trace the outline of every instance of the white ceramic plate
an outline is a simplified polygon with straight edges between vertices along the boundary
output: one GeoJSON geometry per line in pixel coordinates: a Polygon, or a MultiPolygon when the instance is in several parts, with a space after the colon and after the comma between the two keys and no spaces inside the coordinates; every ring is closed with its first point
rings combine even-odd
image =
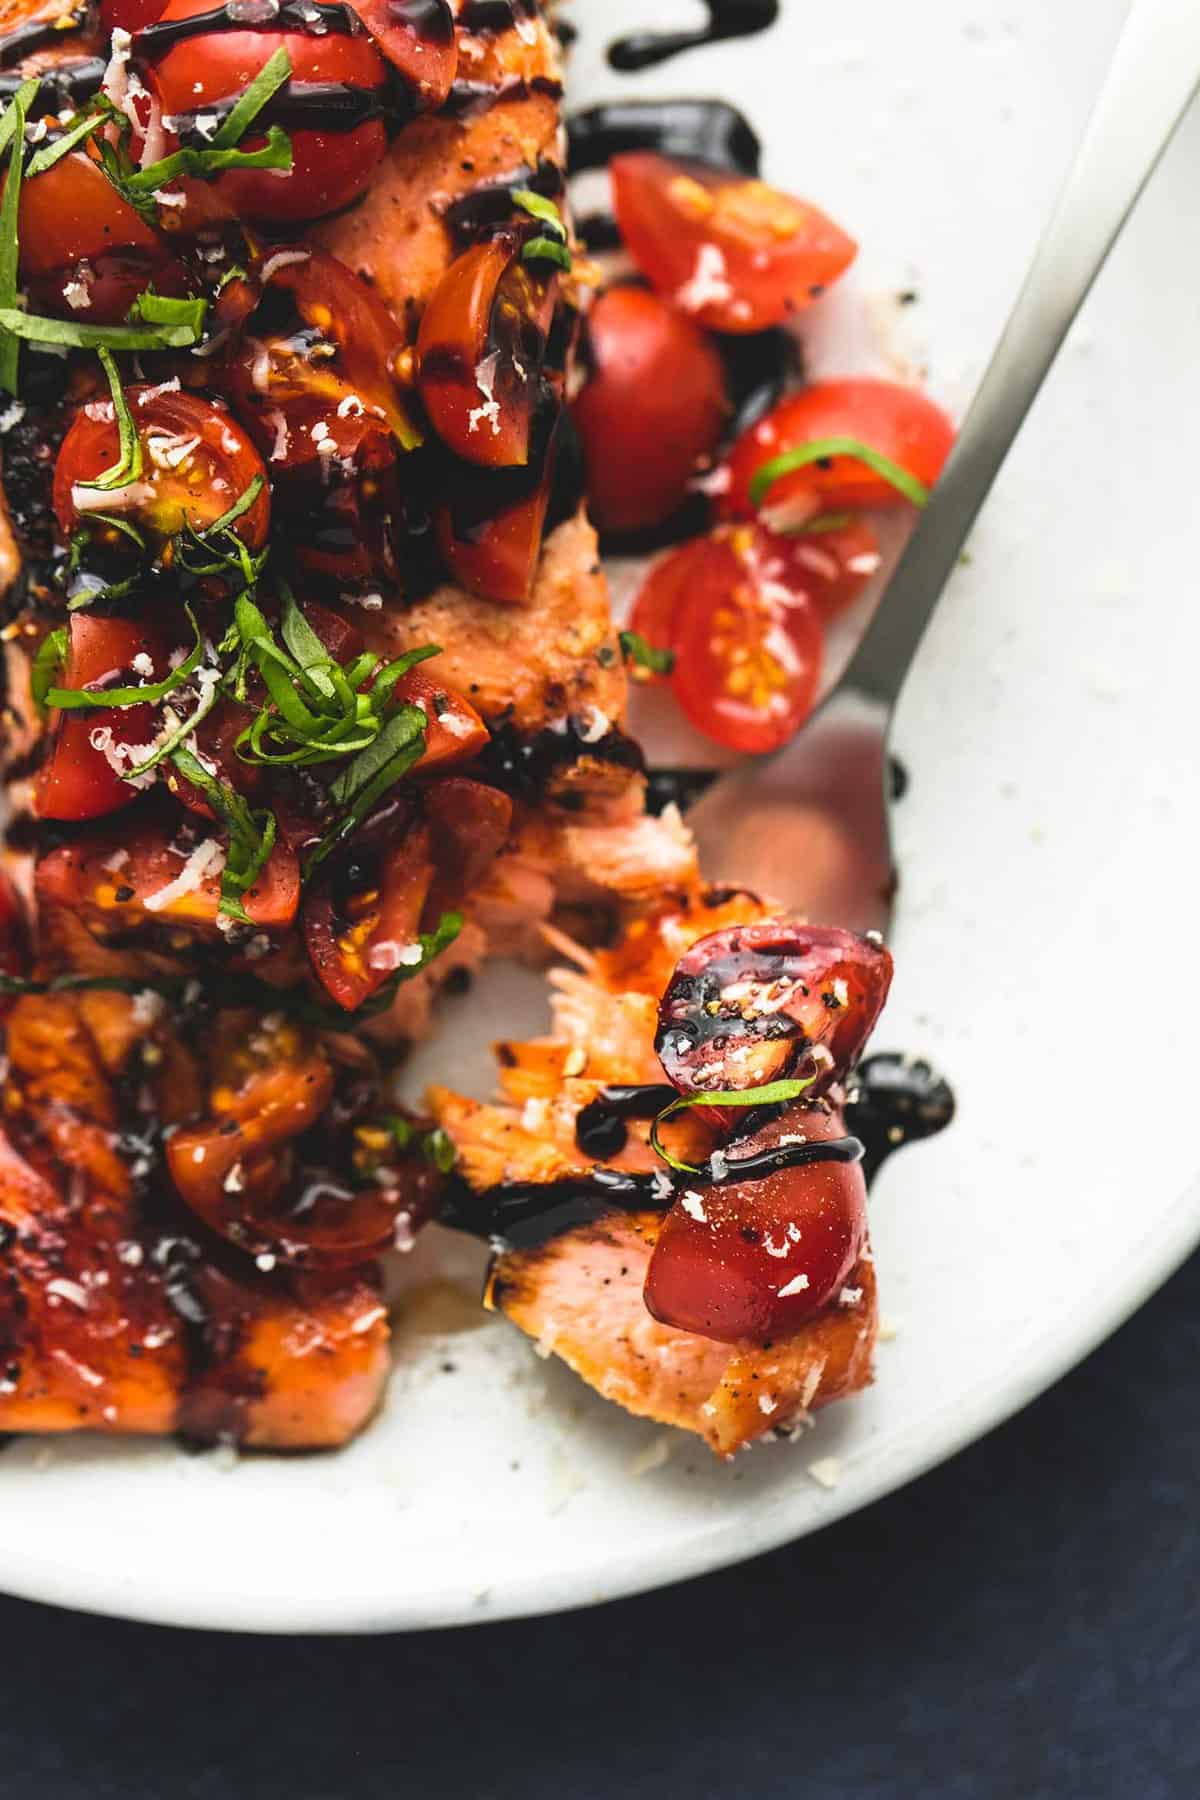
{"type": "MultiPolygon", "coordinates": [[[[449,1235],[417,1251],[386,1412],[355,1446],[337,1456],[290,1460],[184,1455],[170,1444],[17,1443],[1,1457],[0,1586],[19,1594],[158,1621],[259,1630],[370,1630],[452,1623],[582,1604],[702,1572],[816,1528],[909,1479],[1028,1401],[1121,1321],[1200,1237],[1196,1158],[1179,1103],[1200,995],[1194,936],[1196,777],[1195,418],[1200,415],[1200,237],[1191,228],[1200,118],[1192,118],[1142,206],[1003,477],[906,696],[897,741],[913,778],[898,819],[906,885],[895,938],[899,980],[877,1044],[928,1053],[955,1082],[961,1113],[951,1133],[894,1159],[873,1196],[874,1235],[885,1317],[893,1326],[870,1394],[823,1417],[806,1439],[718,1466],[692,1441],[625,1418],[473,1306],[479,1258],[449,1235]],[[832,1490],[808,1472],[830,1458],[841,1467],[832,1490]]],[[[1124,13],[1123,0],[860,1],[840,22],[791,0],[773,36],[701,51],[632,82],[604,71],[604,37],[651,14],[685,23],[697,9],[681,0],[576,0],[575,101],[621,91],[718,93],[741,101],[765,135],[768,173],[810,195],[855,230],[865,248],[853,285],[822,304],[808,331],[817,367],[885,368],[899,354],[927,362],[934,392],[961,408],[1006,310],[1124,13]],[[921,299],[901,312],[892,297],[907,288],[921,299]]],[[[473,1062],[485,1082],[484,1040],[515,1028],[529,983],[509,972],[467,1003],[416,1077],[473,1062]]]]}

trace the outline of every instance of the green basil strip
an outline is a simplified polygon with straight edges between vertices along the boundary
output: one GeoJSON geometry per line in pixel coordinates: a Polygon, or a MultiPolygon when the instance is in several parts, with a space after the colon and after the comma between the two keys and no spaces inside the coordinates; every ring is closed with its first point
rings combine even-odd
{"type": "MultiPolygon", "coordinates": [[[[115,351],[152,350],[189,347],[196,342],[198,333],[189,325],[166,325],[154,327],[91,325],[30,314],[8,305],[0,306],[0,330],[16,338],[37,343],[46,343],[72,348],[97,349],[104,347],[115,351]]],[[[3,208],[0,204],[0,235],[4,231],[3,208]]],[[[3,271],[0,263],[0,297],[3,296],[3,271]]],[[[13,186],[10,181],[5,188],[5,201],[13,186]]],[[[0,254],[5,246],[0,240],[0,254]]]]}
{"type": "Polygon", "coordinates": [[[651,645],[641,634],[631,630],[621,630],[618,635],[622,651],[626,660],[655,673],[667,675],[673,672],[676,660],[675,652],[671,649],[651,645]]]}
{"type": "Polygon", "coordinates": [[[242,93],[237,102],[211,140],[212,149],[227,149],[237,145],[254,119],[278,90],[287,82],[292,72],[291,60],[286,48],[282,46],[273,53],[258,74],[242,93]]]}
{"type": "Polygon", "coordinates": [[[921,481],[888,457],[862,441],[849,436],[839,436],[813,441],[782,452],[760,465],[750,481],[749,492],[750,503],[757,509],[761,506],[770,488],[781,478],[804,467],[838,456],[845,456],[860,462],[887,481],[916,506],[923,507],[928,503],[929,489],[921,481]]]}
{"type": "Polygon", "coordinates": [[[271,125],[266,134],[266,142],[262,148],[249,152],[234,148],[182,148],[163,159],[124,177],[123,184],[131,199],[143,199],[182,176],[210,179],[229,169],[239,168],[290,171],[293,163],[291,141],[287,133],[278,125],[271,125]]]}
{"type": "Polygon", "coordinates": [[[124,487],[139,479],[143,472],[143,458],[140,437],[124,394],[119,371],[110,351],[102,345],[97,352],[106,375],[119,436],[118,462],[90,481],[80,481],[77,486],[107,491],[124,487]]]}
{"type": "Polygon", "coordinates": [[[330,786],[329,795],[334,804],[347,808],[343,816],[306,857],[304,875],[307,880],[335,849],[356,831],[378,799],[418,762],[425,749],[426,715],[417,707],[403,706],[387,719],[371,745],[354,758],[330,786]]]}
{"type": "Polygon", "coordinates": [[[391,662],[377,675],[370,691],[371,702],[378,710],[389,699],[399,681],[417,665],[441,653],[441,646],[429,644],[413,649],[391,662]]]}
{"type": "Polygon", "coordinates": [[[560,209],[554,201],[528,188],[515,188],[510,191],[514,203],[531,216],[548,227],[551,235],[556,235],[565,243],[567,235],[565,226],[560,209]]]}
{"type": "Polygon", "coordinates": [[[568,272],[572,267],[572,259],[570,251],[565,244],[556,239],[539,235],[528,240],[522,248],[521,257],[524,262],[543,260],[553,262],[568,272]]]}
{"type": "Polygon", "coordinates": [[[649,1135],[650,1144],[661,1159],[678,1172],[702,1175],[703,1168],[680,1161],[664,1148],[659,1138],[659,1128],[671,1117],[683,1111],[693,1108],[766,1106],[788,1102],[797,1098],[812,1086],[817,1077],[815,1073],[804,1079],[783,1079],[751,1089],[715,1091],[696,1095],[679,1097],[660,1112],[653,1121],[649,1135]]]}
{"type": "Polygon", "coordinates": [[[28,108],[39,89],[39,82],[32,78],[20,86],[0,120],[0,155],[7,154],[9,167],[0,210],[0,388],[15,397],[19,390],[19,341],[12,328],[4,325],[3,314],[16,311],[19,246],[19,205],[25,157],[24,134],[28,108]]]}
{"type": "Polygon", "coordinates": [[[190,607],[184,606],[194,634],[194,646],[182,663],[162,680],[142,685],[132,685],[103,690],[50,688],[46,695],[46,704],[50,707],[66,710],[86,708],[121,708],[145,704],[156,705],[185,683],[199,665],[203,655],[203,640],[199,625],[190,607]]]}
{"type": "Polygon", "coordinates": [[[270,811],[254,811],[242,795],[209,773],[190,751],[180,748],[173,753],[172,762],[180,774],[200,788],[230,836],[223,873],[219,911],[243,923],[252,923],[239,897],[252,886],[270,856],[276,840],[276,819],[270,811]]]}
{"type": "Polygon", "coordinates": [[[134,785],[161,762],[173,758],[176,751],[189,739],[215,706],[221,694],[220,683],[214,681],[205,687],[193,711],[164,739],[147,759],[122,774],[122,778],[134,785]]]}
{"type": "Polygon", "coordinates": [[[111,110],[106,104],[102,109],[81,114],[77,121],[54,142],[37,151],[30,161],[25,171],[26,179],[32,179],[42,174],[75,149],[107,121],[111,110]]]}
{"type": "Polygon", "coordinates": [[[30,676],[31,694],[39,715],[44,716],[48,708],[47,696],[65,665],[68,651],[68,632],[66,627],[60,627],[49,632],[40,645],[31,665],[30,676]]]}
{"type": "Polygon", "coordinates": [[[136,296],[127,315],[127,322],[134,325],[189,327],[193,332],[195,341],[199,339],[203,330],[207,309],[207,301],[199,297],[176,297],[160,295],[150,289],[136,296]]]}

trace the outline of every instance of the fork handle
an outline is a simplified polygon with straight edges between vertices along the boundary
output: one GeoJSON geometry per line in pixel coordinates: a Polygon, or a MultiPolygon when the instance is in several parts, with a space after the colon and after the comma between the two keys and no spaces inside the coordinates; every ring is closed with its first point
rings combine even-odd
{"type": "Polygon", "coordinates": [[[884,598],[838,686],[855,688],[890,708],[899,693],[921,639],[977,515],[1072,322],[1200,82],[1200,0],[1133,0],[1114,58],[1062,192],[1007,325],[966,418],[951,457],[891,579],[884,598]]]}

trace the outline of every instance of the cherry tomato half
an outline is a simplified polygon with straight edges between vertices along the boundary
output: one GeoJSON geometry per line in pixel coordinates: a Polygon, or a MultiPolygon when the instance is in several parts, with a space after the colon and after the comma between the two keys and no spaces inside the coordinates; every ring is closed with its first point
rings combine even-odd
{"type": "Polygon", "coordinates": [[[787,742],[812,706],[818,686],[823,644],[819,615],[807,594],[791,591],[765,574],[754,533],[744,529],[719,531],[681,546],[653,564],[634,607],[632,625],[656,647],[674,649],[676,659],[670,685],[684,713],[699,730],[727,747],[747,752],[767,751],[787,742]]]}
{"type": "Polygon", "coordinates": [[[419,390],[429,418],[445,445],[466,461],[494,468],[524,465],[529,459],[533,415],[558,283],[541,278],[522,262],[512,241],[502,237],[474,246],[454,260],[426,307],[418,333],[419,390]]]}
{"type": "MultiPolygon", "coordinates": [[[[730,483],[719,504],[726,518],[752,518],[756,510],[750,491],[756,470],[787,451],[829,439],[851,438],[884,455],[928,488],[936,482],[954,444],[954,428],[945,413],[920,390],[877,378],[850,378],[816,383],[786,397],[738,440],[729,457],[730,483]]],[[[889,480],[852,456],[834,455],[780,476],[769,488],[757,508],[764,523],[777,531],[800,525],[820,513],[904,504],[904,496],[889,480]]]]}
{"type": "Polygon", "coordinates": [[[806,305],[844,272],[856,254],[857,244],[820,210],[753,179],[643,151],[620,154],[611,163],[614,209],[620,230],[632,257],[656,288],[708,328],[733,333],[751,332],[775,325],[806,305]]]}
{"type": "Polygon", "coordinates": [[[661,1001],[655,1047],[668,1079],[683,1094],[754,1087],[791,1074],[820,1045],[827,1054],[819,1060],[815,1092],[846,1075],[872,1032],[890,989],[893,959],[882,944],[837,927],[814,926],[779,919],[718,930],[694,943],[679,961],[661,1001]]]}
{"type": "MultiPolygon", "coordinates": [[[[127,707],[66,710],[51,713],[49,753],[34,782],[34,809],[39,817],[63,820],[89,819],[118,810],[137,798],[138,789],[121,777],[148,752],[157,728],[157,708],[151,704],[127,707]]],[[[113,617],[103,618],[82,611],[70,618],[68,654],[59,686],[78,689],[94,685],[137,685],[140,681],[160,679],[167,673],[169,641],[141,621],[113,617]],[[149,668],[142,673],[133,668],[134,657],[149,656],[149,668]]]]}
{"type": "Polygon", "coordinates": [[[391,65],[400,72],[417,111],[437,111],[448,97],[457,70],[458,54],[454,15],[446,0],[419,0],[419,5],[396,5],[394,0],[349,0],[352,8],[391,65]]]}
{"type": "Polygon", "coordinates": [[[151,285],[161,294],[180,295],[186,291],[185,274],[161,237],[125,202],[97,164],[86,153],[76,150],[22,185],[19,213],[20,272],[38,306],[55,315],[90,324],[123,322],[134,299],[151,285]]]}
{"type": "MultiPolygon", "coordinates": [[[[53,504],[61,530],[69,536],[93,510],[118,515],[159,545],[187,524],[201,531],[226,513],[258,476],[263,484],[254,502],[232,527],[252,551],[262,547],[268,533],[270,502],[264,464],[247,435],[223,407],[189,392],[137,385],[123,391],[141,445],[142,475],[124,486],[107,489],[86,485],[120,462],[120,431],[111,399],[97,400],[79,410],[60,447],[54,475],[53,504]]],[[[115,548],[129,541],[109,527],[115,548]]]]}
{"type": "Polygon", "coordinates": [[[529,596],[537,571],[554,482],[562,416],[553,424],[545,450],[534,453],[527,468],[486,470],[459,463],[442,484],[445,496],[435,508],[434,521],[438,545],[450,575],[468,590],[491,600],[518,603],[529,596]]]}
{"type": "MultiPolygon", "coordinates": [[[[867,1225],[865,1181],[859,1164],[822,1160],[747,1182],[708,1187],[673,1204],[650,1258],[643,1294],[648,1311],[663,1323],[723,1342],[777,1342],[793,1335],[837,1296],[862,1254],[867,1225]]],[[[729,1153],[731,1167],[738,1156],[772,1148],[782,1139],[801,1135],[814,1143],[843,1135],[841,1119],[821,1105],[796,1106],[729,1153]]]]}
{"type": "MultiPolygon", "coordinates": [[[[147,78],[166,118],[194,114],[241,95],[276,51],[284,47],[291,59],[291,84],[341,84],[374,92],[383,90],[386,65],[367,36],[341,32],[309,33],[236,28],[202,33],[178,43],[156,57],[152,30],[135,42],[139,54],[153,61],[147,78]]],[[[342,208],[360,196],[385,153],[386,133],[382,118],[375,116],[347,131],[290,128],[293,161],[290,171],[232,169],[219,176],[213,186],[240,217],[274,223],[311,219],[342,208]]],[[[159,20],[163,25],[213,11],[210,0],[170,0],[159,20]]],[[[266,138],[252,128],[239,147],[250,150],[261,147],[266,138]]]]}
{"type": "Polygon", "coordinates": [[[728,410],[722,361],[708,337],[688,318],[646,289],[625,285],[611,289],[596,301],[587,318],[589,377],[573,404],[573,416],[584,447],[590,513],[600,530],[630,532],[662,523],[683,503],[698,465],[717,448],[728,410]]]}
{"type": "Polygon", "coordinates": [[[859,517],[828,530],[782,537],[759,527],[756,538],[761,566],[768,580],[779,582],[791,591],[805,593],[815,604],[826,621],[852,604],[878,572],[882,559],[878,536],[868,519],[859,517]]]}

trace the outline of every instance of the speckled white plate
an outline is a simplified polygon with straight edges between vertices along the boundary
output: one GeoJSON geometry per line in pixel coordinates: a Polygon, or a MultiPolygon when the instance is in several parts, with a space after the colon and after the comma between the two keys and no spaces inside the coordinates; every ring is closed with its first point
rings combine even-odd
{"type": "MultiPolygon", "coordinates": [[[[898,820],[906,883],[895,939],[899,978],[877,1044],[928,1053],[956,1083],[961,1113],[951,1133],[894,1159],[873,1196],[875,1247],[888,1331],[870,1394],[823,1417],[806,1439],[717,1466],[692,1441],[625,1418],[474,1306],[480,1259],[458,1239],[425,1242],[409,1268],[392,1391],[381,1419],[344,1454],[295,1460],[184,1455],[171,1445],[20,1442],[0,1457],[0,1586],[16,1593],[145,1619],[263,1631],[374,1630],[461,1622],[582,1604],[693,1575],[812,1530],[909,1479],[996,1423],[1057,1377],[1132,1310],[1200,1238],[1196,1153],[1177,1105],[1165,1130],[1146,1096],[1187,1080],[1200,978],[1192,943],[1197,871],[1195,685],[1200,660],[1194,426],[1200,407],[1200,239],[1191,228],[1200,119],[1192,118],[1145,199],[998,487],[904,702],[897,743],[913,777],[898,820]]],[[[605,37],[650,15],[649,0],[576,0],[575,101],[630,91],[723,94],[749,108],[766,141],[768,174],[812,196],[856,232],[865,247],[853,281],[814,311],[806,337],[819,370],[926,363],[934,392],[961,409],[999,328],[1117,31],[1124,0],[864,0],[839,14],[788,0],[773,35],[696,52],[634,81],[605,71],[605,37]]],[[[500,971],[486,993],[456,1004],[451,1025],[413,1078],[472,1066],[486,1084],[485,1039],[518,1028],[530,999],[528,978],[500,971]]],[[[689,0],[654,6],[663,23],[695,16],[689,0]]]]}

